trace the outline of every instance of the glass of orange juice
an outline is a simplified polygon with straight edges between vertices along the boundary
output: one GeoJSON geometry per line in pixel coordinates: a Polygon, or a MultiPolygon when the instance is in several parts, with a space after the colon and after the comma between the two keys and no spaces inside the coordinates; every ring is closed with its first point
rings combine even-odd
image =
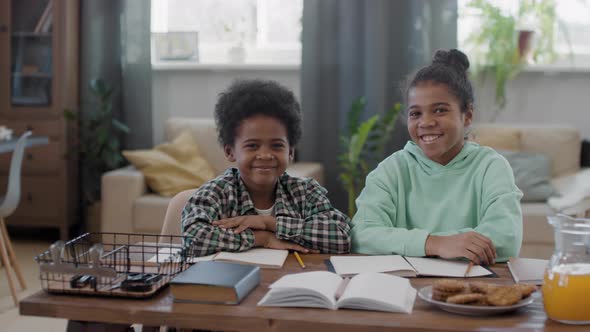
{"type": "Polygon", "coordinates": [[[548,217],[550,224],[554,227],[555,237],[555,250],[544,276],[544,283],[542,287],[544,306],[548,317],[556,321],[569,324],[590,324],[590,219],[573,218],[563,215],[548,217]]]}

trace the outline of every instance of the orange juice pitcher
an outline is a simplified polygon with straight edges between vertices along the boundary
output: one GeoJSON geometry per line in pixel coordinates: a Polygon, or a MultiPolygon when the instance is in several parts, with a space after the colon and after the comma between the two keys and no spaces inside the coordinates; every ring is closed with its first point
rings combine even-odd
{"type": "Polygon", "coordinates": [[[544,278],[544,283],[542,287],[544,306],[548,317],[556,321],[568,324],[590,324],[590,219],[578,219],[563,215],[548,217],[549,223],[554,227],[555,237],[555,250],[550,260],[544,278]]]}

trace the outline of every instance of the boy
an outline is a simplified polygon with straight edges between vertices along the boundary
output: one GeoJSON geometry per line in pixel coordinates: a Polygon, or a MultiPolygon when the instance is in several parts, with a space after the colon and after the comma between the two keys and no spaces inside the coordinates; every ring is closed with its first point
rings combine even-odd
{"type": "Polygon", "coordinates": [[[235,81],[225,92],[221,93],[215,108],[215,117],[219,140],[229,161],[237,163],[237,168],[230,168],[222,175],[203,185],[191,196],[182,213],[183,235],[192,238],[190,244],[195,255],[201,256],[220,251],[243,251],[255,247],[296,250],[303,252],[346,253],[350,250],[349,217],[332,207],[326,195],[327,191],[314,180],[293,177],[284,172],[294,156],[294,148],[301,136],[301,113],[299,104],[291,91],[273,81],[253,80],[235,81]]]}

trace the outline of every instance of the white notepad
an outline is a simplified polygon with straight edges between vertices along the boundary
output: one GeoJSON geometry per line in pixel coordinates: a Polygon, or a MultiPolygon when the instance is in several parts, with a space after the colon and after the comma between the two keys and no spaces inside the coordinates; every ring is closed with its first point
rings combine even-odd
{"type": "MultiPolygon", "coordinates": [[[[379,255],[377,256],[331,256],[330,260],[337,274],[346,276],[369,272],[387,272],[399,276],[407,277],[424,276],[453,277],[464,277],[465,272],[470,263],[462,261],[447,260],[435,258],[406,257],[399,255],[379,255]]],[[[470,271],[467,277],[480,277],[494,274],[481,266],[473,266],[470,271]]]]}
{"type": "MultiPolygon", "coordinates": [[[[282,267],[288,255],[288,250],[282,250],[262,248],[256,248],[241,252],[221,252],[206,256],[198,257],[190,257],[188,260],[189,263],[195,263],[203,261],[212,261],[210,260],[244,263],[257,265],[263,268],[273,268],[277,269],[282,267]]],[[[178,248],[163,248],[158,251],[158,256],[154,255],[148,262],[164,262],[168,261],[182,249],[178,248]]],[[[178,261],[181,257],[176,257],[178,261]]]]}
{"type": "Polygon", "coordinates": [[[263,268],[275,268],[277,269],[282,267],[288,255],[288,250],[282,250],[262,248],[257,248],[242,252],[219,252],[212,260],[219,261],[238,262],[258,265],[263,268]]]}
{"type": "Polygon", "coordinates": [[[539,259],[523,258],[510,258],[507,264],[515,283],[522,283],[540,285],[543,283],[544,275],[546,269],[548,265],[548,260],[539,259]]]}

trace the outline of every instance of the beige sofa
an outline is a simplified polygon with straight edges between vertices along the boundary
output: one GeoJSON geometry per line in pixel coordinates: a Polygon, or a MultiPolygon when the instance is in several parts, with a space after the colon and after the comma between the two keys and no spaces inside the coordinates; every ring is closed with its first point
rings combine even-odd
{"type": "MultiPolygon", "coordinates": [[[[495,124],[491,125],[479,125],[473,131],[473,138],[481,144],[490,146],[496,149],[502,149],[544,154],[551,160],[551,182],[559,194],[566,195],[570,189],[571,182],[583,172],[580,167],[581,139],[578,129],[567,126],[523,126],[495,124]]],[[[523,222],[523,245],[520,253],[520,257],[549,258],[553,252],[554,244],[554,231],[547,221],[547,216],[555,214],[559,211],[553,210],[547,202],[522,202],[523,222]]],[[[590,199],[586,199],[573,206],[561,211],[571,216],[584,216],[588,214],[590,203],[590,199]]]]}
{"type": "MultiPolygon", "coordinates": [[[[160,233],[168,204],[171,198],[160,196],[148,190],[143,174],[131,166],[107,172],[103,175],[101,188],[102,192],[101,217],[100,232],[145,233],[156,234],[160,233]]],[[[214,119],[178,118],[171,118],[166,122],[165,133],[166,140],[170,141],[187,128],[190,129],[204,156],[219,174],[232,165],[226,159],[222,149],[218,143],[214,119]]],[[[304,162],[296,162],[291,164],[287,171],[291,175],[303,177],[310,177],[316,179],[320,184],[324,184],[324,169],[320,163],[304,162]]]]}

